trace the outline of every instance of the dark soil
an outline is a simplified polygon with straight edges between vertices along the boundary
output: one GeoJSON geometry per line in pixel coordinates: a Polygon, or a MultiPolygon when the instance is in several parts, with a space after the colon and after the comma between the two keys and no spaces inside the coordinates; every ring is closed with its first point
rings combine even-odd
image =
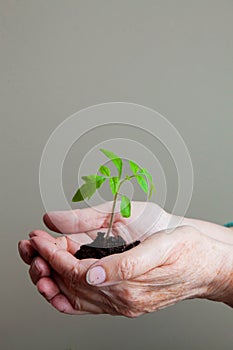
{"type": "Polygon", "coordinates": [[[139,240],[129,244],[127,244],[121,236],[113,236],[107,238],[103,236],[106,234],[103,232],[98,232],[96,238],[93,242],[89,244],[83,245],[80,248],[74,255],[77,259],[85,259],[89,258],[100,259],[103,257],[114,254],[121,253],[125,251],[129,250],[138,245],[140,242],[139,240]]]}

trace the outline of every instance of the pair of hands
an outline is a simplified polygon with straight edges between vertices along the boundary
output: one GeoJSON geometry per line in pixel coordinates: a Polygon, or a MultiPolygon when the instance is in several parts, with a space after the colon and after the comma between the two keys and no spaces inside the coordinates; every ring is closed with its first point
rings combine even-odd
{"type": "Polygon", "coordinates": [[[49,229],[68,235],[56,238],[43,231],[37,230],[30,233],[30,240],[19,241],[19,252],[24,262],[30,265],[29,273],[32,281],[47,301],[59,311],[70,314],[100,314],[123,315],[129,317],[136,317],[142,314],[155,311],[173,304],[181,300],[198,297],[224,302],[233,307],[232,288],[233,259],[232,255],[233,239],[231,230],[215,225],[187,219],[183,225],[170,232],[167,228],[172,216],[153,203],[133,202],[131,218],[126,219],[117,214],[114,219],[113,234],[119,234],[128,242],[140,239],[141,244],[127,252],[106,257],[100,260],[93,259],[77,260],[73,255],[79,248],[81,244],[90,243],[96,236],[97,232],[107,230],[111,207],[111,201],[102,205],[91,208],[59,212],[50,212],[44,216],[44,222],[49,229]],[[205,233],[200,229],[205,227],[205,233]],[[210,231],[212,236],[207,235],[210,231]]]}

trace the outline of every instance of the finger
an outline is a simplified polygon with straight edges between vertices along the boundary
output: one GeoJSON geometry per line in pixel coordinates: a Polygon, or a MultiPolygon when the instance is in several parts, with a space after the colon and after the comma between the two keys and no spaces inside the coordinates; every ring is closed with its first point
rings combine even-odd
{"type": "Polygon", "coordinates": [[[60,290],[57,285],[51,278],[47,277],[42,277],[44,278],[40,278],[37,283],[37,288],[40,294],[48,301],[49,301],[57,295],[60,294],[60,290]]]}
{"type": "MultiPolygon", "coordinates": [[[[73,255],[79,250],[81,245],[84,244],[92,242],[88,235],[84,234],[82,234],[70,235],[70,237],[62,236],[64,237],[59,237],[55,238],[44,231],[35,230],[37,231],[32,231],[29,235],[31,238],[36,237],[41,237],[55,244],[62,249],[69,251],[72,255],[73,255]]],[[[29,241],[30,246],[32,250],[36,253],[32,256],[32,259],[28,260],[28,263],[31,264],[34,256],[39,253],[32,247],[31,241],[29,241]]]]}
{"type": "Polygon", "coordinates": [[[78,278],[82,279],[83,276],[86,271],[88,265],[88,267],[96,261],[95,259],[87,259],[84,261],[80,261],[74,257],[71,253],[63,249],[58,245],[40,237],[34,237],[30,240],[32,244],[38,252],[51,266],[54,270],[63,276],[71,276],[71,278],[78,278]]]}
{"type": "MultiPolygon", "coordinates": [[[[33,237],[31,240],[33,244],[43,258],[46,259],[51,266],[57,273],[61,275],[59,284],[63,285],[63,289],[65,290],[65,285],[61,283],[62,279],[61,276],[68,280],[70,285],[75,287],[78,283],[80,287],[85,286],[86,288],[87,284],[85,277],[87,269],[97,260],[95,259],[85,259],[84,261],[80,261],[73,256],[68,252],[59,248],[56,244],[46,240],[46,239],[39,237],[33,237]]],[[[78,302],[82,304],[77,304],[79,299],[75,299],[73,303],[77,303],[74,308],[76,310],[89,311],[92,313],[115,313],[106,305],[104,309],[94,303],[81,299],[79,300],[84,300],[78,302]],[[86,301],[88,304],[89,309],[87,310],[86,301]],[[108,311],[103,311],[106,309],[108,311]]],[[[49,299],[51,296],[49,293],[49,299]]],[[[54,291],[54,288],[51,290],[54,291]]],[[[66,292],[69,294],[69,291],[66,292]]]]}
{"type": "MultiPolygon", "coordinates": [[[[59,237],[56,238],[47,233],[47,232],[39,230],[34,230],[36,231],[32,231],[29,235],[31,238],[35,237],[39,237],[44,238],[49,241],[55,244],[62,249],[69,251],[73,256],[80,248],[81,244],[86,244],[92,242],[92,239],[86,233],[80,234],[75,234],[67,236],[59,237]]],[[[32,247],[33,251],[36,251],[35,250],[32,246],[31,241],[29,241],[31,247],[32,247]]],[[[32,260],[29,261],[30,265],[32,260]]]]}
{"type": "Polygon", "coordinates": [[[84,288],[81,287],[78,280],[76,281],[72,281],[68,285],[63,278],[57,273],[53,273],[53,277],[62,294],[64,294],[68,298],[72,305],[75,310],[81,311],[85,311],[96,314],[97,313],[109,313],[113,310],[109,307],[109,303],[106,303],[106,299],[104,295],[103,295],[95,288],[88,286],[84,288]],[[73,284],[73,292],[71,292],[70,285],[73,284]]]}
{"type": "Polygon", "coordinates": [[[107,285],[117,283],[124,280],[129,280],[139,276],[152,269],[165,263],[169,256],[172,246],[170,237],[162,232],[153,235],[145,240],[137,246],[130,250],[120,254],[116,254],[105,257],[93,264],[86,274],[86,280],[91,285],[107,285]]]}
{"type": "MultiPolygon", "coordinates": [[[[23,261],[27,264],[31,265],[32,261],[37,254],[38,254],[34,247],[32,245],[30,241],[31,240],[21,240],[20,242],[19,240],[18,247],[19,253],[23,261]]],[[[43,237],[51,241],[51,242],[55,242],[56,240],[56,238],[55,238],[46,232],[41,230],[35,230],[31,232],[30,231],[29,236],[30,238],[35,237],[43,237]]]]}
{"type": "Polygon", "coordinates": [[[35,237],[40,237],[47,238],[45,239],[52,241],[50,242],[55,242],[56,240],[57,239],[50,234],[45,231],[41,230],[34,230],[30,232],[29,235],[30,238],[35,237]]]}
{"type": "Polygon", "coordinates": [[[110,217],[112,202],[106,202],[106,203],[93,207],[68,211],[59,211],[49,212],[44,215],[43,219],[46,226],[50,229],[56,232],[67,234],[77,233],[89,231],[101,228],[102,226],[106,227],[110,217]]]}
{"type": "Polygon", "coordinates": [[[40,237],[45,239],[55,244],[62,249],[68,250],[69,251],[73,254],[80,248],[81,244],[85,243],[89,243],[91,240],[86,234],[74,235],[72,235],[72,239],[64,236],[62,237],[58,237],[56,238],[44,231],[40,230],[33,230],[29,235],[30,238],[36,237],[40,237]],[[85,241],[85,237],[86,235],[86,239],[85,241]]]}
{"type": "Polygon", "coordinates": [[[54,281],[48,278],[43,278],[39,280],[37,284],[37,288],[39,292],[49,303],[59,311],[64,313],[71,314],[86,314],[89,312],[75,310],[67,298],[60,291],[60,290],[54,281]]]}
{"type": "Polygon", "coordinates": [[[36,250],[33,248],[29,240],[20,240],[18,244],[18,249],[20,256],[25,263],[30,265],[31,264],[33,259],[37,254],[36,250]]]}
{"type": "Polygon", "coordinates": [[[55,307],[62,312],[75,314],[86,313],[91,313],[98,314],[103,312],[101,308],[82,299],[77,296],[73,297],[73,301],[74,307],[62,292],[56,283],[52,279],[44,277],[40,279],[37,284],[37,288],[40,294],[55,307]]]}
{"type": "MultiPolygon", "coordinates": [[[[75,295],[82,301],[88,302],[87,306],[88,305],[94,305],[98,307],[98,310],[92,307],[87,310],[91,312],[95,312],[99,311],[102,313],[115,314],[115,310],[112,306],[112,302],[111,298],[107,292],[107,296],[103,291],[98,288],[86,285],[83,287],[80,285],[79,280],[74,280],[68,282],[57,273],[53,271],[52,276],[53,279],[56,283],[62,293],[67,296],[71,295],[70,291],[71,285],[75,295]]],[[[85,309],[87,308],[82,308],[85,309]]]]}
{"type": "Polygon", "coordinates": [[[67,297],[62,294],[59,294],[55,296],[50,302],[51,305],[60,312],[67,314],[76,315],[81,315],[90,314],[89,312],[85,311],[83,311],[75,310],[71,304],[67,297]]]}
{"type": "MultiPolygon", "coordinates": [[[[67,244],[67,250],[73,255],[80,249],[81,245],[86,244],[88,244],[92,242],[92,240],[88,234],[84,233],[79,233],[81,234],[74,234],[66,236],[67,244]]],[[[58,239],[59,241],[59,238],[58,239]]]]}
{"type": "MultiPolygon", "coordinates": [[[[30,240],[20,240],[18,244],[18,250],[20,255],[22,259],[25,263],[30,265],[32,262],[35,256],[38,254],[34,247],[32,247],[30,240]]],[[[51,241],[55,242],[56,240],[56,238],[55,238],[46,232],[41,230],[35,230],[31,232],[30,231],[29,236],[30,238],[35,237],[42,237],[46,238],[51,241]]]]}
{"type": "Polygon", "coordinates": [[[39,257],[35,257],[30,267],[29,272],[31,279],[34,284],[36,284],[40,278],[50,276],[51,270],[49,265],[45,260],[38,256],[39,257]]]}

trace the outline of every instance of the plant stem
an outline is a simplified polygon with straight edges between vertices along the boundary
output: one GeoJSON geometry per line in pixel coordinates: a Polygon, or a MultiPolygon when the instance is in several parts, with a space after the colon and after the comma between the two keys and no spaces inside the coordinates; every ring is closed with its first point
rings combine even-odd
{"type": "Polygon", "coordinates": [[[106,238],[108,238],[110,234],[112,228],[113,220],[115,212],[116,200],[117,200],[118,192],[116,192],[116,194],[114,196],[112,209],[111,214],[109,225],[108,230],[106,236],[106,238]]]}
{"type": "Polygon", "coordinates": [[[111,214],[108,230],[106,234],[106,238],[108,238],[110,234],[112,228],[113,222],[115,211],[116,202],[119,192],[121,185],[126,181],[131,179],[136,176],[135,175],[131,175],[131,176],[122,180],[119,184],[118,189],[115,195],[114,196],[112,209],[111,214]]]}

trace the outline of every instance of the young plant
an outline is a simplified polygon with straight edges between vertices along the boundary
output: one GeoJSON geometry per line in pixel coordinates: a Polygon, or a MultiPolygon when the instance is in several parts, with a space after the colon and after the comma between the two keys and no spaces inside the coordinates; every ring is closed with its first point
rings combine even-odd
{"type": "Polygon", "coordinates": [[[150,198],[155,188],[151,174],[146,169],[141,167],[133,161],[129,160],[130,168],[132,172],[130,175],[126,175],[122,179],[123,164],[123,160],[114,153],[108,150],[104,149],[99,149],[103,154],[112,161],[117,170],[118,176],[111,176],[111,172],[108,166],[102,165],[99,167],[98,171],[101,175],[95,174],[86,176],[82,176],[84,183],[76,192],[72,200],[74,202],[79,202],[87,199],[89,200],[94,194],[104,183],[104,182],[108,181],[113,197],[113,202],[109,224],[106,236],[106,240],[109,236],[112,228],[115,211],[117,200],[119,196],[121,197],[120,212],[122,216],[126,218],[130,217],[131,213],[131,203],[129,198],[125,195],[120,192],[121,187],[126,181],[130,181],[134,178],[136,178],[138,184],[141,188],[148,196],[150,198]]]}

